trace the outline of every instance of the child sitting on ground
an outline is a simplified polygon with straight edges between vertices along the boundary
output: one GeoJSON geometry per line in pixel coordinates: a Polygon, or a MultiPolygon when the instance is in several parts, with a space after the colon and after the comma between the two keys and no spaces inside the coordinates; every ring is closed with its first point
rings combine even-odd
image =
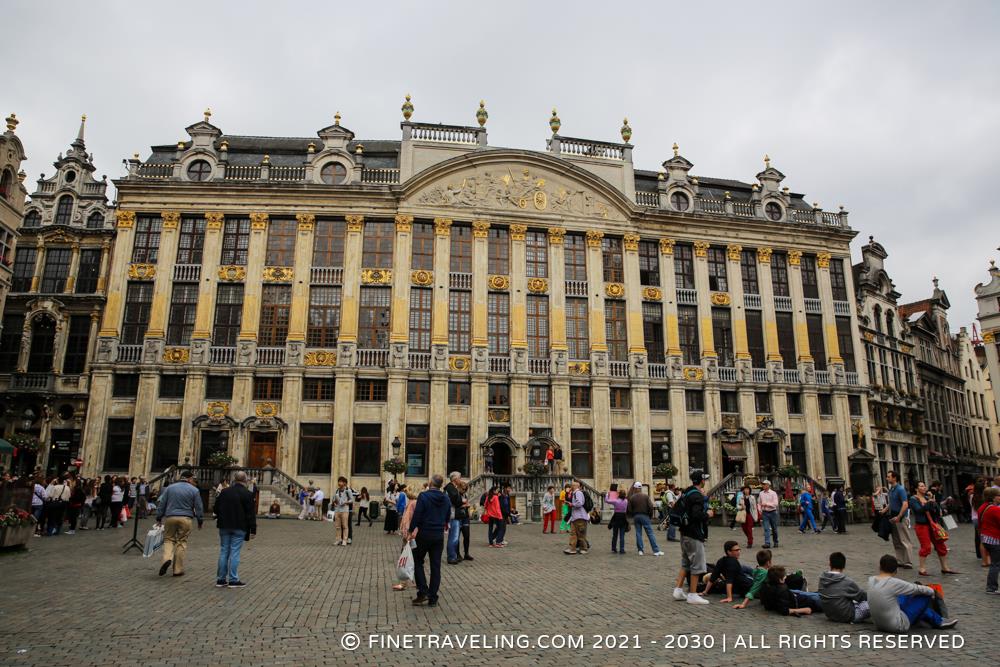
{"type": "Polygon", "coordinates": [[[704,587],[703,594],[707,594],[712,591],[713,587],[720,588],[724,585],[726,596],[721,602],[726,603],[732,602],[734,593],[738,595],[747,594],[752,584],[752,570],[739,561],[741,550],[738,542],[733,539],[724,543],[724,556],[717,561],[711,572],[704,575],[703,580],[704,587]]]}
{"type": "Polygon", "coordinates": [[[846,623],[858,623],[871,616],[867,600],[867,593],[859,588],[858,584],[844,574],[844,570],[846,566],[846,556],[840,552],[835,552],[829,555],[830,570],[821,574],[818,592],[820,596],[822,608],[828,619],[832,621],[846,623]]]}
{"type": "Polygon", "coordinates": [[[784,567],[776,566],[768,570],[767,579],[762,589],[761,599],[765,609],[784,615],[791,615],[796,616],[809,615],[814,611],[820,611],[821,609],[817,594],[810,594],[799,591],[791,591],[786,583],[786,572],[784,567]]]}
{"type": "Polygon", "coordinates": [[[276,519],[280,518],[281,509],[279,503],[275,500],[270,506],[269,510],[266,516],[269,519],[276,519]]]}
{"type": "MultiPolygon", "coordinates": [[[[766,580],[768,571],[771,567],[772,553],[770,549],[760,549],[755,556],[759,566],[752,571],[752,583],[742,602],[734,606],[735,609],[745,609],[751,601],[759,597],[766,580]]],[[[797,591],[806,591],[806,582],[800,570],[791,574],[787,575],[786,583],[790,590],[797,591]]]]}

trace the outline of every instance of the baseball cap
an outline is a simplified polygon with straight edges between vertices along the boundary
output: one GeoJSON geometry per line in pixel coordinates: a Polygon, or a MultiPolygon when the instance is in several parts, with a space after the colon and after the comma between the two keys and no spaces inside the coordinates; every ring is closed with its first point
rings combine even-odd
{"type": "Polygon", "coordinates": [[[704,480],[709,480],[709,475],[705,473],[700,470],[696,470],[691,473],[690,478],[693,484],[697,484],[704,480]]]}
{"type": "Polygon", "coordinates": [[[633,484],[633,488],[642,488],[643,486],[643,484],[641,482],[637,481],[633,484]]]}
{"type": "Polygon", "coordinates": [[[771,484],[770,480],[766,479],[763,479],[761,483],[765,485],[771,485],[771,484]]]}
{"type": "Polygon", "coordinates": [[[184,479],[188,479],[193,478],[193,472],[189,470],[184,470],[180,473],[180,477],[184,479]]]}

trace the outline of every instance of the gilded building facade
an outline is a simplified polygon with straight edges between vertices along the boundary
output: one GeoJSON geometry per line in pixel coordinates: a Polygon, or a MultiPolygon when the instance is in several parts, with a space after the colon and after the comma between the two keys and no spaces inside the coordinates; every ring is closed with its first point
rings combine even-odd
{"type": "Polygon", "coordinates": [[[968,440],[972,455],[976,459],[977,475],[984,475],[991,479],[1000,473],[998,458],[1000,447],[996,436],[997,422],[995,413],[993,389],[989,369],[981,363],[982,353],[982,342],[973,339],[966,327],[961,327],[959,333],[954,337],[959,355],[959,364],[965,387],[965,401],[968,406],[969,424],[968,440]]]}
{"type": "Polygon", "coordinates": [[[95,167],[84,141],[85,117],[69,149],[53,163],[57,171],[50,177],[41,176],[29,202],[24,207],[19,241],[13,263],[11,291],[3,312],[3,329],[0,342],[0,391],[5,396],[4,431],[34,434],[42,445],[35,460],[21,463],[40,466],[51,472],[61,472],[80,457],[89,393],[89,365],[96,343],[99,322],[105,300],[114,226],[114,215],[107,199],[108,180],[94,178],[95,167]]]}
{"type": "Polygon", "coordinates": [[[525,463],[530,440],[560,445],[567,470],[602,487],[612,480],[650,479],[655,464],[671,459],[685,476],[691,467],[707,468],[715,478],[793,463],[817,480],[843,480],[867,409],[849,244],[854,235],[844,211],[826,212],[783,185],[784,175],[767,161],[752,183],[695,176],[677,147],[658,172],[634,169],[628,122],[618,143],[566,137],[554,110],[544,150],[501,149],[488,144],[484,105],[472,126],[417,123],[407,98],[399,141],[359,140],[337,118],[313,138],[274,138],[227,135],[206,118],[186,128],[189,140],[154,147],[146,160],[135,156],[118,188],[117,230],[107,304],[98,336],[84,446],[85,471],[150,472],[177,462],[205,463],[213,452],[226,451],[246,466],[273,464],[294,476],[327,482],[341,473],[375,488],[397,439],[412,476],[457,469],[473,477],[483,472],[483,444],[491,443],[495,473],[515,472],[525,463]]]}
{"type": "Polygon", "coordinates": [[[25,174],[20,168],[21,162],[26,159],[23,146],[15,131],[19,122],[15,114],[11,114],[5,119],[6,131],[0,135],[0,313],[10,291],[17,234],[23,213],[24,203],[27,192],[23,185],[25,174]]]}

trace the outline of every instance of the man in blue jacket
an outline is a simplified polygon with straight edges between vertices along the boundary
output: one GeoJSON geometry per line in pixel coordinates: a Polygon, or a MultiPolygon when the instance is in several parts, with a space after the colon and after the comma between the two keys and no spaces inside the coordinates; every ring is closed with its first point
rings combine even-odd
{"type": "Polygon", "coordinates": [[[432,607],[437,605],[441,570],[441,560],[444,544],[444,534],[449,520],[452,505],[447,495],[441,491],[444,481],[443,476],[435,473],[430,480],[430,487],[418,496],[410,524],[409,540],[417,542],[413,552],[416,582],[418,593],[411,603],[416,606],[427,604],[432,607]],[[424,569],[424,558],[430,555],[430,585],[428,586],[424,569]]]}

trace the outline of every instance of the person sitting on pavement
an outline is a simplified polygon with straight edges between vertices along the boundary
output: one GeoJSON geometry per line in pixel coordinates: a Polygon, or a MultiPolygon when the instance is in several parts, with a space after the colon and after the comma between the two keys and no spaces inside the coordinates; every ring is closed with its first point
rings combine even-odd
{"type": "Polygon", "coordinates": [[[858,584],[844,574],[844,570],[846,566],[846,556],[840,552],[832,552],[829,557],[829,571],[821,573],[818,590],[824,615],[831,621],[845,623],[858,623],[871,616],[867,600],[867,593],[860,588],[858,584]]]}
{"type": "Polygon", "coordinates": [[[897,559],[890,555],[883,555],[879,563],[879,574],[869,578],[868,600],[872,619],[878,629],[884,632],[897,633],[906,633],[916,622],[924,622],[934,628],[951,628],[958,624],[956,619],[944,619],[932,606],[936,594],[933,588],[899,579],[895,576],[899,566],[897,559]]]}
{"type": "Polygon", "coordinates": [[[822,609],[816,595],[805,594],[801,591],[792,591],[787,584],[785,567],[775,566],[769,569],[766,581],[762,589],[761,599],[765,609],[787,616],[791,615],[796,616],[809,615],[822,609]]]}
{"type": "Polygon", "coordinates": [[[753,582],[753,570],[739,561],[741,550],[739,543],[733,539],[724,543],[724,556],[719,559],[710,573],[705,575],[704,579],[705,587],[702,594],[707,595],[720,581],[725,587],[726,597],[720,602],[727,603],[732,602],[734,593],[742,596],[748,592],[753,582]]]}
{"type": "MultiPolygon", "coordinates": [[[[758,551],[756,555],[757,566],[752,572],[752,582],[741,603],[734,605],[734,609],[745,609],[752,600],[760,598],[761,592],[766,581],[768,572],[772,565],[772,550],[764,548],[758,551]]],[[[785,584],[794,592],[804,592],[806,588],[806,582],[800,570],[786,575],[785,584]]]]}
{"type": "Polygon", "coordinates": [[[270,506],[267,515],[266,515],[268,519],[276,519],[280,518],[281,510],[280,505],[276,499],[270,506]]]}

